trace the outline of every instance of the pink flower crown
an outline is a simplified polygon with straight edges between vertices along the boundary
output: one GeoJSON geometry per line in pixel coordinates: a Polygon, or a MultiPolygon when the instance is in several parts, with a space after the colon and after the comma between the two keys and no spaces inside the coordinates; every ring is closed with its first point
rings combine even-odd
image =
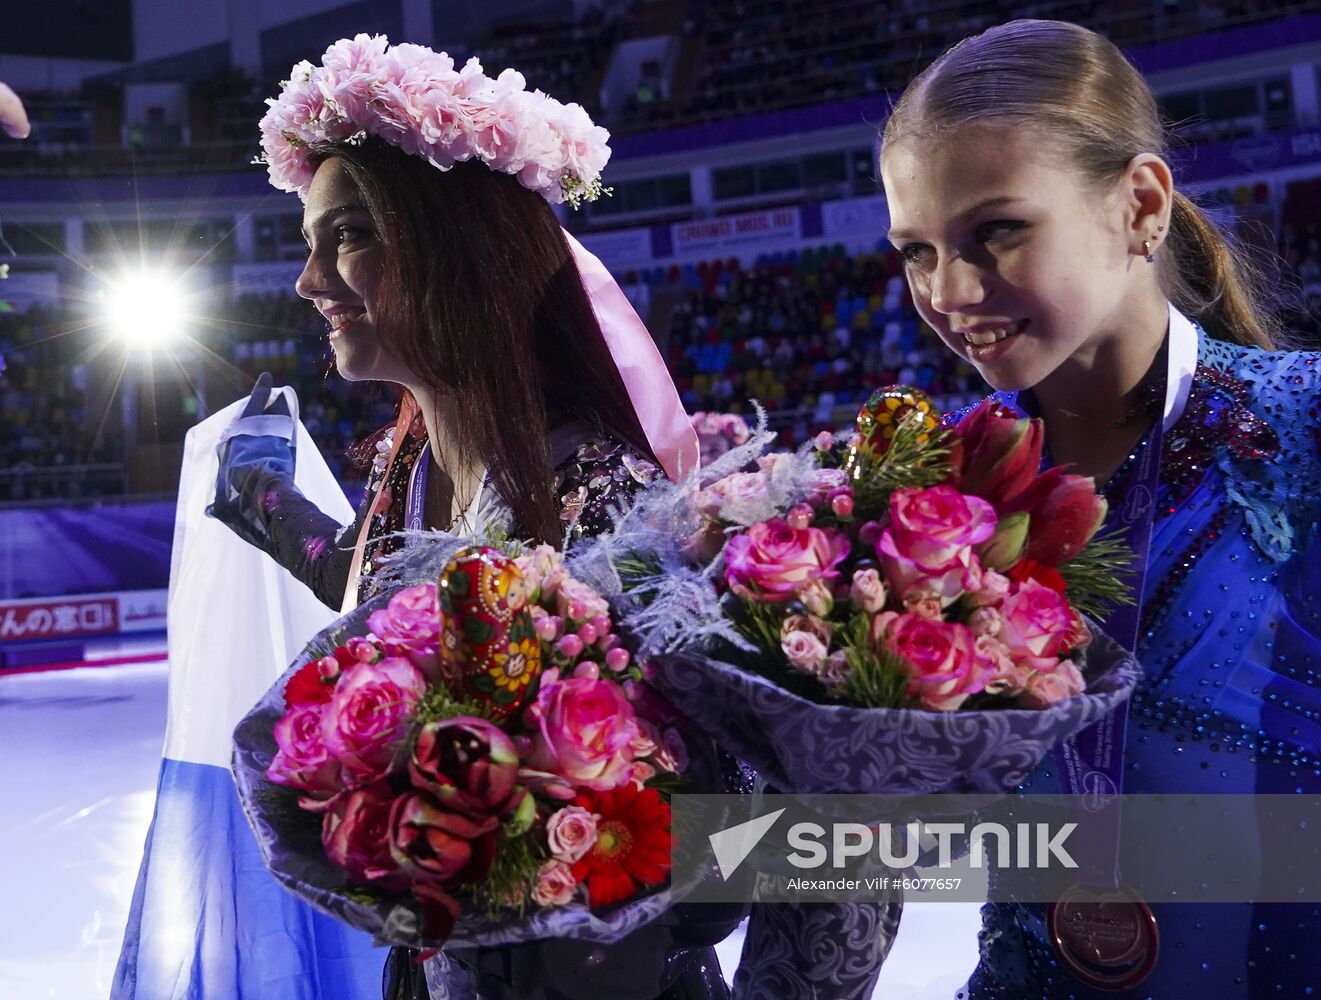
{"type": "Polygon", "coordinates": [[[574,208],[605,193],[599,175],[609,158],[608,131],[594,124],[580,104],[562,104],[539,91],[526,91],[524,76],[509,68],[492,80],[473,57],[458,71],[450,55],[408,42],[391,46],[385,36],[360,35],[331,44],[318,67],[305,60],[294,66],[278,97],[266,100],[270,108],[260,121],[262,156],[274,187],[306,197],[315,170],[310,161],[311,148],[333,142],[358,142],[373,135],[444,170],[475,157],[491,169],[514,175],[521,184],[554,204],[567,201],[574,208]]]}

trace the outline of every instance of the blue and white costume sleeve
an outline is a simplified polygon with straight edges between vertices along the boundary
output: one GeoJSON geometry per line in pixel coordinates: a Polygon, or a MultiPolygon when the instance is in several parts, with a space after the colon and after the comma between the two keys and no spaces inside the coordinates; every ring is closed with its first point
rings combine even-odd
{"type": "MultiPolygon", "coordinates": [[[[1184,413],[1167,433],[1138,652],[1146,673],[1134,696],[1124,764],[1125,793],[1317,794],[1321,792],[1321,553],[1317,530],[1321,502],[1321,354],[1266,351],[1214,341],[1199,331],[1198,362],[1184,413]]],[[[1321,995],[1321,906],[1314,901],[1295,904],[1196,904],[1152,904],[1161,935],[1158,960],[1150,978],[1124,996],[1176,1000],[1193,996],[1235,1000],[1321,995]]],[[[984,909],[980,965],[968,987],[971,998],[1096,998],[1108,996],[1081,984],[1056,959],[1047,940],[1043,905],[988,904],[984,909]]],[[[1049,761],[1022,787],[1024,792],[1057,793],[1060,786],[1049,761]]]]}

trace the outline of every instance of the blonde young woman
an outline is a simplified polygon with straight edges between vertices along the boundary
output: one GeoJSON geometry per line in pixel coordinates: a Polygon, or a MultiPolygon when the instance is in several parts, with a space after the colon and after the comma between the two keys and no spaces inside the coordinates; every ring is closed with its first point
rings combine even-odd
{"type": "MultiPolygon", "coordinates": [[[[1176,186],[1155,101],[1146,83],[1115,46],[1090,30],[1057,21],[1014,21],[965,40],[942,55],[908,87],[884,129],[881,171],[891,213],[890,239],[902,255],[917,310],[950,349],[973,364],[1007,404],[1043,418],[1051,462],[1070,464],[1105,486],[1115,526],[1123,526],[1140,559],[1135,609],[1106,624],[1115,637],[1135,648],[1146,671],[1127,718],[1112,720],[1125,750],[1111,775],[1126,793],[1316,793],[1321,790],[1321,549],[1315,535],[1321,503],[1321,357],[1279,349],[1277,324],[1254,290],[1252,276],[1214,225],[1176,186]]],[[[1128,897],[1120,908],[1132,947],[1110,952],[1076,935],[1046,906],[993,903],[985,906],[980,965],[963,996],[1008,998],[1129,996],[1154,998],[1302,996],[1321,989],[1321,909],[1315,904],[1166,904],[1128,897]]],[[[1022,789],[1037,794],[1064,791],[1056,762],[1048,761],[1022,789]]]]}

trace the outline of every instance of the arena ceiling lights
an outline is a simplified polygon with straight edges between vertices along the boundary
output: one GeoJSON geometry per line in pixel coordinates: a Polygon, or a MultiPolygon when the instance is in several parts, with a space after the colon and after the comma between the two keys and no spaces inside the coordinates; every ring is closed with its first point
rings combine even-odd
{"type": "Polygon", "coordinates": [[[98,296],[103,310],[103,321],[109,333],[129,347],[149,350],[169,344],[184,334],[188,325],[190,298],[180,275],[162,269],[142,268],[122,272],[109,279],[98,296]]]}

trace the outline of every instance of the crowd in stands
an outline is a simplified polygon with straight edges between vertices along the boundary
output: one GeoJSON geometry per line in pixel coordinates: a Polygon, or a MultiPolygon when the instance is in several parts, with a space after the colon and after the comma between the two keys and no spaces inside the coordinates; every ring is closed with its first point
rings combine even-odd
{"type": "Polygon", "coordinates": [[[1281,243],[1281,253],[1284,264],[1282,287],[1286,292],[1280,304],[1288,334],[1296,347],[1321,351],[1321,222],[1288,228],[1281,243]]]}
{"type": "Polygon", "coordinates": [[[782,443],[797,444],[820,431],[846,427],[873,389],[898,382],[921,388],[950,410],[985,393],[984,384],[975,371],[952,355],[918,319],[904,283],[896,253],[884,251],[849,257],[841,245],[760,257],[746,270],[734,259],[673,269],[665,278],[683,289],[669,321],[668,360],[687,410],[751,413],[750,398],[762,404],[782,443]]]}
{"type": "MultiPolygon", "coordinates": [[[[977,373],[946,350],[915,314],[897,255],[887,250],[851,255],[838,245],[763,255],[745,264],[734,258],[623,274],[622,283],[650,285],[651,318],[688,412],[737,413],[752,421],[752,399],[764,407],[783,444],[798,444],[820,431],[845,428],[873,389],[896,382],[920,387],[946,411],[975,400],[987,390],[977,373]]],[[[29,502],[49,497],[114,496],[128,489],[120,413],[113,397],[90,404],[94,359],[86,338],[76,335],[81,322],[70,310],[37,306],[0,316],[0,502],[29,502]]],[[[262,370],[298,391],[302,420],[353,501],[359,497],[367,474],[353,447],[393,419],[397,395],[382,383],[345,383],[334,370],[322,320],[306,301],[286,293],[242,296],[225,306],[200,335],[225,365],[225,388],[211,401],[214,409],[243,394],[262,370]]],[[[1292,346],[1321,349],[1321,228],[1315,222],[1285,227],[1281,241],[1285,317],[1292,346]]],[[[182,439],[188,419],[160,431],[182,439]]]]}
{"type": "MultiPolygon", "coordinates": [[[[575,21],[557,25],[542,21],[505,23],[470,41],[470,51],[452,51],[458,61],[477,54],[491,73],[516,66],[531,86],[582,105],[614,132],[631,132],[895,91],[944,49],[965,35],[1014,17],[1056,17],[1093,27],[1128,48],[1315,10],[1309,0],[1222,0],[1194,3],[1183,0],[1156,0],[1119,5],[1090,0],[1037,0],[1033,3],[890,0],[691,0],[657,23],[653,5],[638,1],[608,16],[593,4],[575,21]],[[637,67],[636,91],[613,116],[601,108],[601,85],[619,42],[643,30],[680,39],[681,51],[667,81],[653,60],[637,67]]],[[[231,67],[189,86],[187,122],[125,122],[115,91],[102,83],[79,94],[28,93],[35,131],[30,142],[0,145],[0,171],[58,170],[71,172],[208,170],[245,168],[256,146],[255,123],[264,111],[263,99],[276,91],[278,78],[256,80],[231,67]]]]}
{"type": "Polygon", "coordinates": [[[79,359],[80,345],[69,338],[55,335],[68,326],[68,309],[34,305],[23,311],[0,312],[0,501],[31,501],[53,496],[102,496],[124,492],[121,424],[117,414],[103,426],[88,409],[89,365],[79,359]]]}
{"type": "Polygon", "coordinates": [[[672,99],[629,104],[624,120],[611,123],[620,132],[702,121],[899,90],[930,61],[961,38],[1009,19],[1027,17],[1069,20],[1096,29],[1126,48],[1218,30],[1315,9],[1303,0],[1268,0],[1262,3],[1224,2],[1192,3],[1176,0],[1121,5],[1088,0],[1038,0],[1032,3],[886,0],[690,0],[684,30],[686,43],[696,47],[694,82],[676,81],[672,99]]]}
{"type": "Polygon", "coordinates": [[[581,104],[595,117],[601,116],[600,86],[615,44],[621,37],[622,25],[619,18],[606,16],[599,7],[590,7],[578,21],[563,25],[515,24],[497,28],[470,53],[479,57],[488,74],[494,77],[504,68],[515,68],[527,78],[528,86],[565,100],[571,99],[581,104]]]}

